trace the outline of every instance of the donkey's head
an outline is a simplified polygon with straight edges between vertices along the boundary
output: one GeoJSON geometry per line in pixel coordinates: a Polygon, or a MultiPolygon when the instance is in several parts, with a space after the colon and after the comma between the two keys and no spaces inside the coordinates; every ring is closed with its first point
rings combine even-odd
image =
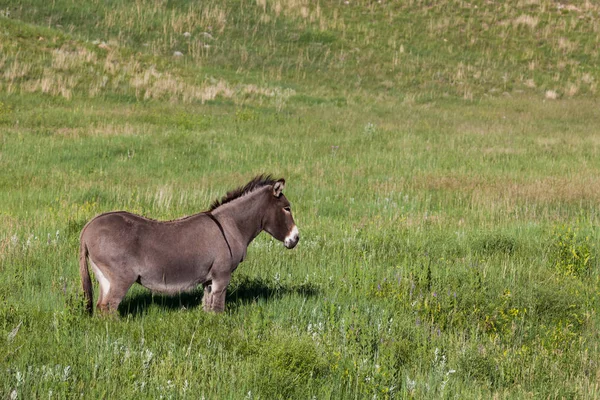
{"type": "Polygon", "coordinates": [[[274,183],[269,194],[270,199],[264,216],[263,225],[263,229],[278,240],[282,241],[287,248],[291,249],[295,247],[299,240],[299,234],[298,229],[294,221],[291,210],[290,203],[282,192],[285,185],[285,179],[280,179],[274,183]]]}

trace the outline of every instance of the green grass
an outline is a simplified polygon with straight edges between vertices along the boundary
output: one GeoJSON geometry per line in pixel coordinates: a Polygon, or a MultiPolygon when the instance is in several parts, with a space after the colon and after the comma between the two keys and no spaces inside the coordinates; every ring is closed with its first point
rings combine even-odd
{"type": "Polygon", "coordinates": [[[299,2],[230,1],[212,2],[39,1],[0,2],[0,398],[299,398],[599,398],[600,215],[598,80],[598,6],[578,0],[561,7],[552,1],[470,2],[299,2]],[[302,236],[297,248],[290,251],[264,233],[255,240],[230,284],[225,313],[216,316],[201,311],[202,291],[176,296],[153,296],[138,285],[130,290],[116,318],[84,315],[78,272],[78,237],[83,224],[100,212],[121,209],[168,220],[207,209],[211,201],[263,172],[287,178],[286,191],[302,236]]]}

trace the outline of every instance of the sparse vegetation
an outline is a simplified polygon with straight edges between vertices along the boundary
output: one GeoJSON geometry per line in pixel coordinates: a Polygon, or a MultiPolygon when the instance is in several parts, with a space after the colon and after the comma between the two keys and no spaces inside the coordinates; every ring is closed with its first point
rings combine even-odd
{"type": "Polygon", "coordinates": [[[599,331],[600,284],[597,205],[600,200],[597,88],[600,8],[590,1],[515,0],[501,3],[485,1],[222,1],[0,1],[0,398],[382,398],[600,398],[599,331]],[[213,200],[262,171],[284,176],[302,239],[292,252],[264,234],[256,239],[231,283],[224,315],[210,315],[201,310],[202,291],[176,296],[153,295],[137,285],[121,303],[120,318],[85,317],[77,267],[78,236],[84,224],[99,212],[122,209],[164,220],[205,210],[213,200]]]}

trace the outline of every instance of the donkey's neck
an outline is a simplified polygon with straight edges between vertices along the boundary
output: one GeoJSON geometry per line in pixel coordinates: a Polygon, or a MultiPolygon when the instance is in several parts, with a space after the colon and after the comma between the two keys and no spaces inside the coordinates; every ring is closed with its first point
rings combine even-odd
{"type": "Polygon", "coordinates": [[[234,235],[247,246],[263,229],[264,206],[260,200],[263,197],[260,189],[220,206],[211,213],[230,228],[226,233],[234,235]]]}

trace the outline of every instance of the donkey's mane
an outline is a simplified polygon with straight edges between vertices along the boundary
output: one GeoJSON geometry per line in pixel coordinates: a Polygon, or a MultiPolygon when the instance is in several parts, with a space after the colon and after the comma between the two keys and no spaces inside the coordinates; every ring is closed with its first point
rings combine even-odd
{"type": "Polygon", "coordinates": [[[257,176],[245,185],[230,191],[224,196],[220,199],[214,200],[210,207],[209,211],[212,211],[221,206],[245,195],[255,190],[268,185],[274,185],[278,180],[273,179],[271,175],[267,174],[262,174],[257,176]]]}

